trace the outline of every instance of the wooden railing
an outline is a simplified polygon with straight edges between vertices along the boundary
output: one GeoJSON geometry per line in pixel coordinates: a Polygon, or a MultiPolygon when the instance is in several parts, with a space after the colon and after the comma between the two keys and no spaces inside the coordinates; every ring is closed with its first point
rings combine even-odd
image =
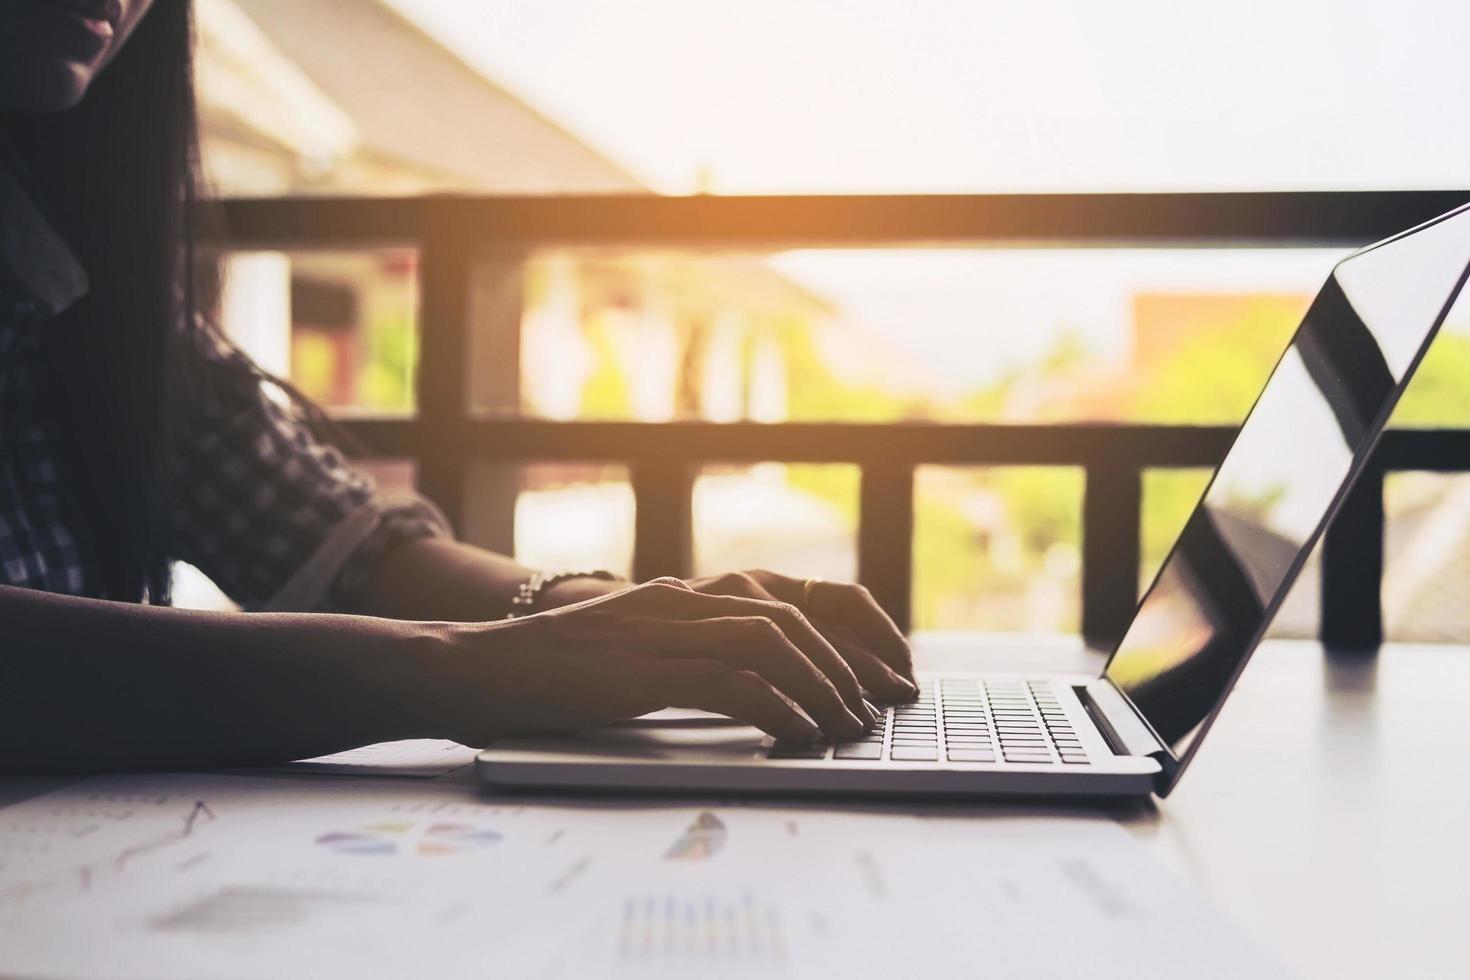
{"type": "MultiPolygon", "coordinates": [[[[628,465],[637,506],[634,575],[689,575],[692,559],[692,494],[695,475],[705,463],[765,461],[851,463],[861,470],[858,576],[905,628],[911,615],[914,470],[924,464],[1071,466],[1083,469],[1082,628],[1087,637],[1103,644],[1119,637],[1137,602],[1143,472],[1151,468],[1214,467],[1234,436],[1231,427],[1116,424],[1012,425],[797,423],[773,424],[555,422],[476,416],[470,408],[471,280],[486,255],[510,269],[538,248],[583,245],[733,249],[914,246],[1097,247],[1357,247],[1433,217],[1470,199],[1467,192],[1367,192],[1359,193],[830,197],[617,197],[232,200],[224,203],[222,248],[337,248],[406,243],[419,249],[421,326],[417,415],[408,419],[348,419],[345,425],[376,453],[415,459],[422,488],[456,518],[463,514],[470,461],[616,461],[628,465]]],[[[1383,564],[1383,475],[1390,470],[1470,471],[1470,430],[1392,430],[1326,536],[1322,588],[1322,639],[1337,646],[1371,647],[1382,638],[1379,587],[1383,564]]]]}

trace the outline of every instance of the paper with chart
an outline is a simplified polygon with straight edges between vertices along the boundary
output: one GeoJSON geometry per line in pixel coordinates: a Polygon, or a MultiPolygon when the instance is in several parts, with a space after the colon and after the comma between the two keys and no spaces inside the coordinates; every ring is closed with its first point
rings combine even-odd
{"type": "Polygon", "coordinates": [[[494,802],[439,784],[196,776],[99,779],[0,811],[0,974],[136,977],[366,976],[505,977],[790,977],[968,968],[982,961],[994,975],[1173,977],[1185,962],[1190,976],[1273,976],[1273,969],[1116,826],[1098,817],[926,821],[921,818],[767,806],[523,805],[494,802]]]}
{"type": "Polygon", "coordinates": [[[682,826],[682,816],[625,808],[531,807],[483,802],[461,790],[401,789],[402,783],[214,776],[97,779],[0,811],[0,974],[148,977],[335,976],[483,976],[488,956],[502,966],[540,954],[533,941],[558,893],[602,854],[640,853],[654,861],[682,826]],[[84,922],[86,942],[67,942],[84,922]]]}
{"type": "Polygon", "coordinates": [[[1273,978],[1287,975],[1146,854],[1119,826],[1100,818],[971,819],[938,828],[918,819],[723,807],[697,815],[662,861],[633,874],[609,863],[599,867],[602,913],[582,920],[588,929],[558,957],[544,976],[562,978],[666,977],[1007,976],[1062,980],[1074,978],[1273,978]]]}
{"type": "Polygon", "coordinates": [[[453,741],[441,739],[407,739],[373,744],[332,754],[289,763],[276,771],[342,775],[392,776],[414,778],[435,778],[446,775],[473,763],[479,751],[453,741]]]}

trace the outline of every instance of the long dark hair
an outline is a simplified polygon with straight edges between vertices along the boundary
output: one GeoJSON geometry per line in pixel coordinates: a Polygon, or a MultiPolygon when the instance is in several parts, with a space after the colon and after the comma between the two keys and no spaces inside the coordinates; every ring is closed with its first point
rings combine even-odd
{"type": "Polygon", "coordinates": [[[94,540],[100,565],[87,591],[107,599],[168,601],[171,514],[169,469],[176,421],[194,393],[182,367],[188,345],[198,343],[212,276],[201,274],[193,243],[198,195],[198,143],[192,67],[192,20],[189,0],[157,0],[115,59],[95,80],[81,104],[68,112],[13,116],[2,121],[44,213],[72,248],[91,279],[89,294],[39,332],[61,452],[62,484],[94,540]]]}

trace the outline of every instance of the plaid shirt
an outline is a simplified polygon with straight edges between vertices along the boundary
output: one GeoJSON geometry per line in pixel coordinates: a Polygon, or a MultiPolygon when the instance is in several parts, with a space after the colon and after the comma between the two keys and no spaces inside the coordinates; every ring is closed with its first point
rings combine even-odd
{"type": "MultiPolygon", "coordinates": [[[[299,417],[260,380],[239,351],[220,341],[201,354],[192,369],[213,375],[210,399],[185,423],[176,448],[174,557],[197,566],[240,606],[256,609],[353,609],[375,566],[392,546],[408,539],[447,535],[447,524],[437,510],[420,498],[387,499],[334,449],[315,440],[299,417]]],[[[96,594],[98,558],[87,515],[70,508],[60,489],[54,423],[46,414],[45,374],[38,369],[39,330],[86,289],[86,277],[0,162],[0,583],[74,595],[96,594]]]]}

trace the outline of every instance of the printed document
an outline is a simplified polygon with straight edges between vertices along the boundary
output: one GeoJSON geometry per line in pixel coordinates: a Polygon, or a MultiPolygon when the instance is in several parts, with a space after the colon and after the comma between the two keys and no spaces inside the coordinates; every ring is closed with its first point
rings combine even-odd
{"type": "Polygon", "coordinates": [[[1274,977],[1279,970],[1115,824],[1087,810],[1063,817],[929,819],[904,813],[771,805],[506,800],[440,782],[215,775],[96,778],[0,811],[0,975],[143,978],[345,977],[526,978],[915,976],[933,970],[1035,978],[1274,977]]]}

